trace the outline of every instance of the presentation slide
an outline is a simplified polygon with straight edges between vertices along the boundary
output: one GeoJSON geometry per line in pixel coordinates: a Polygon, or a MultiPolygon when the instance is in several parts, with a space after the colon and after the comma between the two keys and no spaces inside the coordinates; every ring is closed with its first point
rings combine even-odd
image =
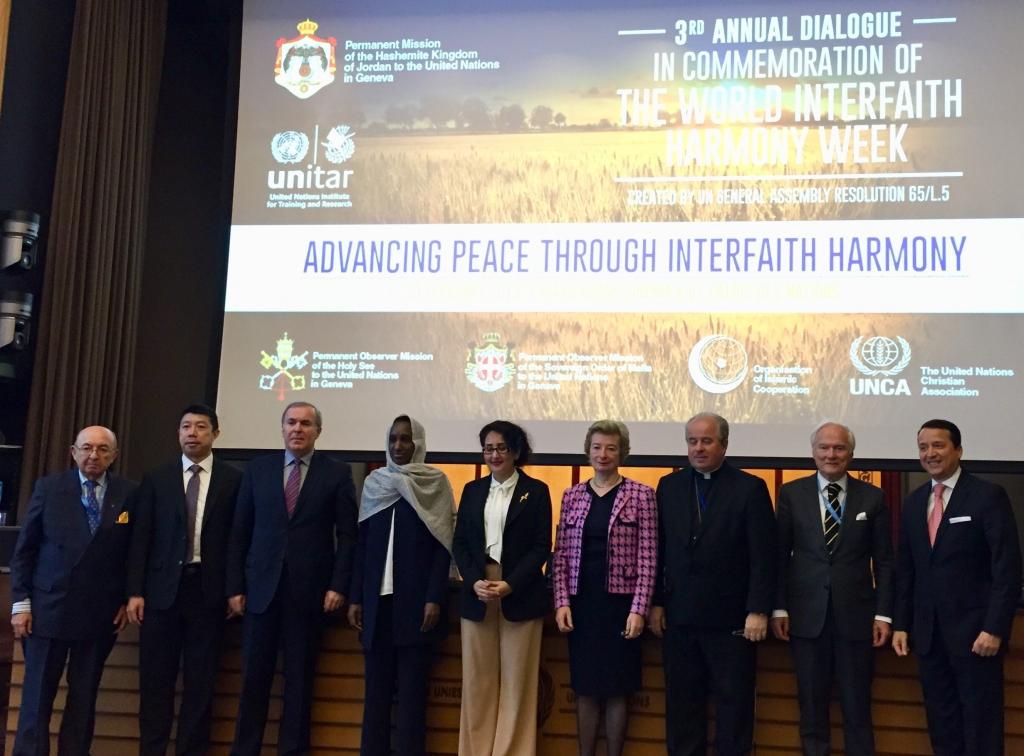
{"type": "Polygon", "coordinates": [[[225,447],[279,448],[281,409],[290,401],[314,402],[324,413],[323,449],[380,451],[389,419],[406,412],[424,421],[431,451],[478,452],[477,429],[492,418],[510,418],[529,429],[538,453],[580,453],[587,424],[609,416],[630,425],[634,455],[685,454],[682,422],[701,410],[717,411],[732,423],[731,454],[748,457],[808,457],[810,428],[826,417],[852,426],[862,458],[915,458],[915,429],[932,416],[954,419],[964,431],[966,458],[1020,461],[1024,447],[1024,149],[1024,102],[1017,82],[1024,67],[1024,4],[1016,0],[865,2],[508,2],[445,0],[388,3],[245,1],[234,194],[218,396],[225,447]]]}

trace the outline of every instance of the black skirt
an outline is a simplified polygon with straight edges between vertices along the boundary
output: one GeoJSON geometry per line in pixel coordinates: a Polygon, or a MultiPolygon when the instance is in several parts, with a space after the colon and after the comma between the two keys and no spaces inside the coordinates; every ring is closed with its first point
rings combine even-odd
{"type": "Polygon", "coordinates": [[[641,643],[640,638],[629,640],[622,637],[632,602],[632,595],[611,594],[606,591],[607,549],[607,533],[611,511],[617,491],[617,487],[603,496],[598,496],[591,490],[592,502],[584,526],[578,593],[570,598],[574,630],[568,634],[570,661],[571,686],[577,695],[605,698],[631,695],[641,687],[641,643]]]}

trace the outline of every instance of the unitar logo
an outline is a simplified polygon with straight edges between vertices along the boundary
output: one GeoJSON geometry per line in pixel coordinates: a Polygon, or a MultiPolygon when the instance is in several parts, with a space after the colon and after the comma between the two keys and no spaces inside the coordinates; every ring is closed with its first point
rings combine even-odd
{"type": "Polygon", "coordinates": [[[885,336],[876,335],[868,338],[858,337],[852,341],[849,352],[851,363],[868,378],[850,378],[850,394],[857,395],[911,396],[908,382],[904,379],[895,377],[905,369],[910,362],[912,354],[911,346],[903,337],[897,336],[895,340],[885,336]]]}

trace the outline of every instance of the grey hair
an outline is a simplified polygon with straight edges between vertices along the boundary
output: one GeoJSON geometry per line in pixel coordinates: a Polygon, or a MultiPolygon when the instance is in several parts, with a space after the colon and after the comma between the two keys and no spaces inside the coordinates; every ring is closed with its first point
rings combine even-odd
{"type": "Polygon", "coordinates": [[[717,427],[717,436],[719,441],[723,447],[727,447],[729,439],[729,423],[724,417],[712,412],[700,412],[687,420],[684,428],[688,428],[690,424],[697,420],[710,419],[715,420],[717,427]]]}
{"type": "Polygon", "coordinates": [[[856,443],[855,434],[849,427],[844,424],[834,420],[826,419],[819,423],[812,431],[810,437],[810,442],[813,450],[818,435],[823,428],[831,425],[839,427],[845,431],[851,452],[855,450],[856,443]]]}

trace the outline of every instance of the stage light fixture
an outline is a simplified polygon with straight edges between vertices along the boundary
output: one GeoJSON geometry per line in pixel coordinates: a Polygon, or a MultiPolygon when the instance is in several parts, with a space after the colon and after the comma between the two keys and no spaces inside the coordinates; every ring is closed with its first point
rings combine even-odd
{"type": "Polygon", "coordinates": [[[30,293],[8,291],[0,293],[0,349],[10,346],[15,349],[23,349],[28,345],[30,336],[29,332],[33,298],[30,293]]]}
{"type": "Polygon", "coordinates": [[[40,219],[39,214],[20,210],[14,210],[6,213],[3,218],[2,227],[0,231],[0,270],[19,264],[26,269],[33,267],[35,257],[32,251],[38,238],[40,219]]]}

